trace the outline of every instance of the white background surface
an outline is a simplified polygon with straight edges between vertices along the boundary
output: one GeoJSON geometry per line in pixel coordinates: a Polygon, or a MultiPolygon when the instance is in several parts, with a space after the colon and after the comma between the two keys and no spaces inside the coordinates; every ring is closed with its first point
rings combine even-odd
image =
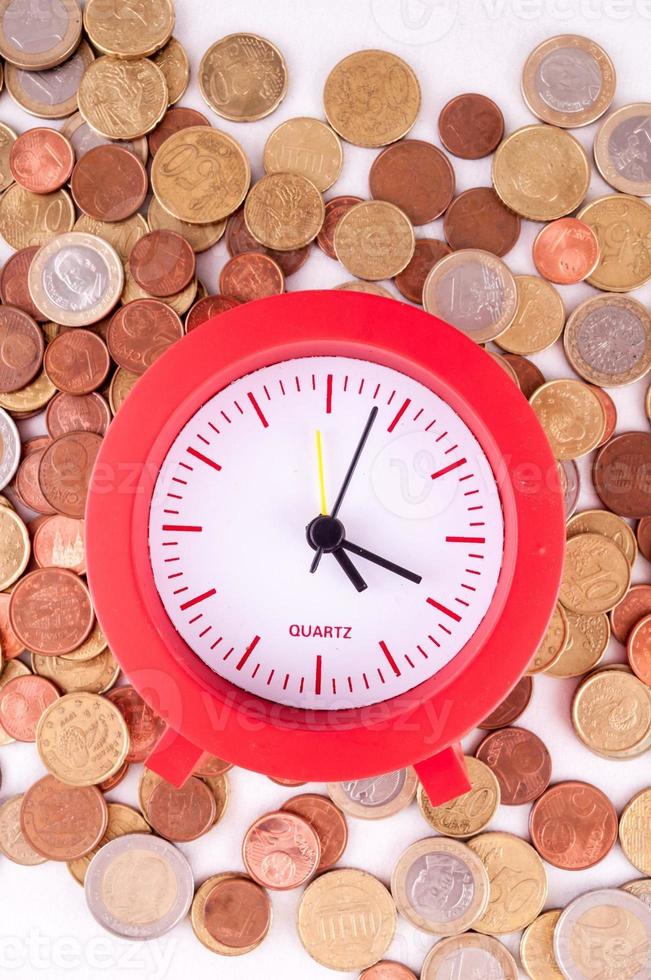
{"type": "MultiPolygon", "coordinates": [[[[176,35],[189,51],[194,79],[181,103],[204,110],[213,123],[240,140],[251,160],[254,178],[261,175],[262,150],[266,137],[278,123],[295,115],[322,115],[321,92],[327,72],[342,56],[358,48],[382,47],[400,54],[414,67],[422,87],[422,108],[411,135],[438,143],[436,120],[445,101],[462,91],[481,91],[496,100],[504,112],[507,132],[534,121],[519,95],[520,70],[529,51],[545,37],[560,33],[585,33],[604,45],[614,61],[619,76],[615,105],[651,99],[651,0],[459,0],[330,0],[323,2],[300,0],[177,0],[176,35]],[[213,40],[237,30],[253,31],[272,39],[283,50],[289,69],[289,91],[277,112],[259,123],[240,125],[222,121],[204,106],[195,81],[200,57],[213,40]]],[[[316,980],[334,975],[313,962],[302,949],[294,926],[300,893],[273,894],[274,920],[270,935],[258,950],[243,958],[225,959],[210,953],[197,942],[187,921],[163,939],[147,944],[125,943],[102,932],[87,912],[82,891],[63,866],[53,863],[26,869],[1,860],[0,973],[3,977],[89,980],[117,976],[152,980],[213,977],[236,980],[284,976],[284,980],[316,980]]],[[[572,733],[568,707],[577,682],[537,677],[534,698],[521,723],[542,735],[553,754],[553,779],[588,778],[608,793],[619,811],[633,794],[651,783],[648,758],[620,763],[603,760],[585,751],[572,733]]],[[[260,776],[237,770],[231,774],[232,801],[224,820],[206,838],[184,847],[198,882],[222,870],[241,869],[240,843],[247,826],[259,814],[280,805],[291,793],[260,776]]],[[[410,843],[428,834],[428,828],[415,805],[390,821],[368,822],[350,820],[350,842],[342,864],[367,869],[387,883],[398,855],[410,843]]],[[[598,867],[578,875],[549,868],[549,908],[561,906],[591,887],[619,885],[639,876],[618,847],[598,867]]],[[[2,799],[24,789],[44,773],[33,745],[13,744],[1,750],[2,799]]],[[[344,193],[367,195],[367,172],[376,152],[346,145],[343,175],[326,197],[344,193]]],[[[332,286],[350,277],[316,248],[306,266],[287,283],[290,290],[332,286]]],[[[388,956],[418,970],[433,940],[402,922],[388,956]]],[[[619,412],[619,430],[648,427],[642,410],[646,382],[613,393],[619,412]]],[[[490,182],[490,160],[454,161],[458,190],[490,182]]],[[[520,241],[506,260],[515,273],[534,272],[529,250],[538,226],[524,222],[520,241]]],[[[501,808],[491,827],[526,835],[529,807],[501,808]]],[[[199,260],[200,275],[213,292],[227,252],[222,242],[199,260]]],[[[0,119],[21,131],[38,123],[17,109],[5,91],[0,100],[0,119]]],[[[550,377],[572,376],[558,347],[534,359],[550,377]]],[[[136,771],[108,798],[136,805],[136,771]]],[[[561,290],[568,309],[596,291],[584,285],[561,290]]],[[[574,133],[590,152],[595,129],[593,125],[574,133]]],[[[610,191],[596,174],[590,187],[589,200],[610,191]]],[[[442,237],[441,221],[418,229],[416,235],[442,237]]],[[[638,558],[634,581],[649,581],[650,566],[638,558]]],[[[624,650],[613,641],[607,657],[621,662],[624,650]]],[[[584,490],[582,507],[596,503],[591,490],[584,490]]],[[[477,733],[467,739],[467,749],[474,750],[479,740],[477,733]]],[[[637,296],[649,304],[651,292],[648,286],[637,296]]],[[[584,488],[589,484],[589,467],[583,462],[584,488]]],[[[504,938],[514,952],[518,936],[504,938]]],[[[2,244],[2,261],[10,251],[2,244]]]]}

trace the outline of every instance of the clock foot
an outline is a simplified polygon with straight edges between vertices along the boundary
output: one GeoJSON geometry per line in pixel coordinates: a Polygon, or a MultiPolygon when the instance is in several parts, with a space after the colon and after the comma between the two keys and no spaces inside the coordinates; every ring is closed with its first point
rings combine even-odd
{"type": "Polygon", "coordinates": [[[433,806],[439,806],[469,791],[471,786],[468,776],[461,745],[457,743],[439,753],[418,763],[414,767],[433,806]]]}
{"type": "Polygon", "coordinates": [[[145,763],[146,767],[152,770],[178,788],[187,780],[194,770],[202,754],[203,750],[168,726],[145,763]]]}

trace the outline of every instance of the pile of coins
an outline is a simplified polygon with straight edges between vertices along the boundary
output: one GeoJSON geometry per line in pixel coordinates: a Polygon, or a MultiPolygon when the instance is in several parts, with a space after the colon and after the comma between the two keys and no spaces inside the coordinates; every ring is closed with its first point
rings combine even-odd
{"type": "MultiPolygon", "coordinates": [[[[33,741],[48,775],[0,806],[0,852],[21,865],[66,861],[98,923],[119,936],[144,939],[162,935],[190,913],[193,930],[205,948],[223,955],[245,954],[261,944],[271,926],[271,891],[303,887],[297,930],[307,951],[318,963],[340,970],[362,970],[365,980],[413,980],[411,969],[382,959],[392,940],[398,915],[437,940],[422,965],[421,980],[474,976],[517,979],[516,959],[496,937],[522,930],[521,963],[531,980],[651,976],[651,788],[638,793],[619,815],[604,792],[581,780],[553,782],[553,760],[540,737],[514,724],[531,701],[535,673],[578,680],[570,717],[578,738],[591,751],[610,760],[636,758],[651,749],[651,585],[630,585],[637,551],[651,561],[651,433],[616,433],[617,407],[605,389],[643,379],[651,366],[651,315],[629,292],[651,279],[650,103],[621,106],[602,120],[593,143],[596,166],[614,192],[585,204],[592,166],[570,129],[604,117],[615,96],[615,68],[602,48],[584,37],[550,37],[531,53],[522,72],[523,96],[538,122],[506,135],[500,107],[483,94],[461,93],[441,108],[439,140],[450,155],[467,160],[493,155],[493,185],[456,191],[453,162],[435,143],[406,138],[421,107],[419,81],[404,60],[386,51],[355,51],[331,69],[324,86],[325,118],[288,118],[270,132],[263,153],[264,176],[251,186],[251,165],[241,145],[195,108],[178,105],[189,82],[189,57],[175,37],[172,0],[145,0],[136,27],[115,2],[63,0],[47,9],[35,0],[0,0],[0,47],[8,93],[25,111],[47,121],[66,119],[60,129],[40,125],[19,135],[0,123],[0,234],[15,251],[0,272],[0,641],[0,742],[33,741]],[[144,371],[186,332],[239,304],[283,292],[286,281],[308,260],[314,243],[351,276],[338,287],[396,297],[381,281],[391,280],[403,298],[448,321],[486,348],[531,402],[558,461],[568,517],[566,569],[556,612],[526,676],[483,724],[484,736],[467,763],[472,790],[448,804],[434,808],[411,769],[294,795],[278,811],[262,814],[243,835],[241,871],[217,872],[197,887],[180,845],[210,833],[227,809],[229,763],[206,755],[180,790],[143,768],[137,809],[105,799],[132,766],[144,763],[164,723],[123,678],[96,619],[85,579],[83,516],[91,471],[107,427],[144,371]],[[348,843],[347,819],[389,818],[415,800],[434,835],[410,844],[395,864],[389,888],[363,870],[336,867],[348,843]],[[619,839],[625,856],[645,879],[578,897],[564,910],[543,911],[548,896],[545,863],[573,872],[595,866],[619,839]],[[369,169],[369,197],[322,195],[339,179],[344,161],[342,141],[379,151],[369,169]],[[503,259],[519,238],[523,219],[542,223],[531,256],[537,274],[513,274],[503,259]],[[219,272],[219,293],[210,295],[196,277],[196,257],[224,237],[230,257],[219,272]],[[489,828],[501,805],[530,805],[530,841],[489,828]],[[594,451],[593,485],[605,509],[574,513],[580,490],[576,459],[594,451]],[[574,377],[547,381],[531,357],[561,340],[574,377]],[[599,291],[567,315],[558,288],[585,280],[599,291]],[[626,646],[627,662],[600,667],[611,636],[626,646]],[[414,228],[442,217],[445,240],[415,237],[414,228]],[[38,416],[43,434],[22,439],[16,423],[38,416]]],[[[287,65],[274,43],[244,32],[215,41],[199,64],[199,88],[211,113],[235,123],[260,120],[278,108],[288,88],[287,65]]]]}

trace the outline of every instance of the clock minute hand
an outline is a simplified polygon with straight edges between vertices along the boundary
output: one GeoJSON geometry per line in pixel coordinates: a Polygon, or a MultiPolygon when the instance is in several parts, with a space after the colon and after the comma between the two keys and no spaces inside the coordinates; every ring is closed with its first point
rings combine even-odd
{"type": "Polygon", "coordinates": [[[345,539],[340,547],[360,557],[376,564],[416,584],[420,584],[422,577],[389,560],[375,554],[345,539]]]}

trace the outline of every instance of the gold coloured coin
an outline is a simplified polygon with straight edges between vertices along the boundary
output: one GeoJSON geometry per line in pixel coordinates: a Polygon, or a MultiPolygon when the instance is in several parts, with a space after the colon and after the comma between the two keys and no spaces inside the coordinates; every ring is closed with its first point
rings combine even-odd
{"type": "Polygon", "coordinates": [[[84,10],[83,25],[92,44],[104,54],[126,59],[144,58],[159,50],[170,39],[174,25],[174,10],[171,0],[141,0],[137,4],[125,3],[120,0],[88,0],[84,10]]]}
{"type": "Polygon", "coordinates": [[[651,698],[648,688],[634,675],[625,669],[605,668],[593,673],[579,685],[572,702],[572,720],[577,736],[592,752],[609,757],[627,757],[635,754],[637,749],[645,745],[651,731],[651,698]]]}
{"type": "Polygon", "coordinates": [[[249,33],[237,33],[221,38],[208,49],[202,58],[199,69],[199,83],[202,96],[213,111],[224,118],[237,122],[249,122],[264,118],[276,109],[286,94],[288,81],[287,68],[283,57],[278,48],[265,38],[249,33]]]}
{"type": "Polygon", "coordinates": [[[413,256],[415,245],[414,230],[407,216],[396,206],[387,202],[373,200],[360,202],[348,210],[338,222],[334,237],[334,248],[337,258],[351,274],[361,279],[373,281],[392,278],[405,268],[413,256]]]}
{"type": "Polygon", "coordinates": [[[382,819],[396,814],[409,806],[413,800],[416,793],[418,781],[415,771],[410,767],[375,776],[339,783],[328,783],[327,788],[331,800],[348,815],[362,819],[371,820],[382,819]]]}
{"type": "Polygon", "coordinates": [[[249,187],[251,174],[248,160],[239,144],[226,134],[207,126],[197,126],[184,129],[170,136],[157,152],[152,163],[151,178],[153,192],[161,205],[175,217],[193,224],[221,221],[238,208],[243,201],[249,187]]]}
{"type": "Polygon", "coordinates": [[[530,844],[515,835],[499,832],[489,832],[474,838],[468,845],[482,860],[487,870],[491,884],[489,903],[484,916],[472,926],[475,931],[491,935],[500,935],[527,928],[541,912],[547,896],[547,878],[544,866],[539,856],[530,844]]]}
{"type": "Polygon", "coordinates": [[[606,419],[604,409],[599,398],[587,385],[580,381],[568,379],[558,379],[541,385],[530,398],[530,404],[546,434],[555,457],[559,460],[577,459],[591,451],[599,445],[605,429],[606,419]]]}
{"type": "Polygon", "coordinates": [[[611,538],[595,533],[579,533],[566,541],[565,563],[559,595],[560,601],[567,610],[584,615],[593,615],[609,611],[621,600],[630,587],[631,569],[625,555],[611,538]]]}
{"type": "Polygon", "coordinates": [[[565,320],[565,311],[563,301],[557,289],[545,279],[531,275],[518,275],[514,277],[517,290],[517,308],[512,324],[494,340],[500,348],[510,353],[528,355],[545,350],[554,344],[562,333],[565,320]]]}
{"type": "Polygon", "coordinates": [[[152,197],[148,208],[147,221],[151,230],[158,230],[162,229],[174,231],[183,236],[189,243],[196,253],[203,252],[211,247],[222,238],[226,227],[226,220],[202,224],[193,224],[179,219],[170,214],[160,203],[156,197],[152,197]]]}
{"type": "Polygon", "coordinates": [[[625,520],[612,512],[599,509],[594,509],[577,513],[570,518],[567,523],[566,532],[568,539],[578,534],[593,533],[602,535],[613,540],[628,561],[629,565],[633,565],[637,556],[637,541],[634,533],[625,520]]]}
{"type": "Polygon", "coordinates": [[[168,89],[168,98],[170,106],[175,104],[184,94],[188,86],[190,75],[190,66],[188,56],[184,47],[175,37],[171,37],[165,46],[158,51],[152,59],[161,70],[165,78],[168,89]]]}
{"type": "Polygon", "coordinates": [[[126,723],[120,711],[110,701],[95,694],[83,692],[67,694],[46,708],[39,721],[36,736],[37,749],[44,764],[50,773],[69,785],[84,786],[97,785],[115,774],[125,761],[129,746],[129,737],[126,723]]]}
{"type": "Polygon", "coordinates": [[[34,672],[51,680],[65,693],[86,692],[99,695],[110,689],[117,679],[120,667],[108,647],[98,655],[90,660],[80,661],[67,660],[62,657],[32,654],[32,667],[34,672]]]}
{"type": "Polygon", "coordinates": [[[634,796],[624,809],[621,816],[619,828],[620,843],[629,861],[642,873],[646,875],[651,875],[651,789],[645,789],[634,796]]]}
{"type": "Polygon", "coordinates": [[[501,980],[518,980],[518,968],[515,960],[506,947],[495,938],[472,933],[442,940],[436,944],[426,957],[421,968],[420,980],[470,980],[473,974],[482,980],[493,978],[501,980]],[[473,972],[467,974],[458,972],[466,969],[473,972]]]}
{"type": "Polygon", "coordinates": [[[641,286],[651,278],[651,249],[648,244],[651,237],[651,206],[639,198],[621,193],[598,198],[582,208],[577,217],[591,227],[597,236],[600,248],[600,261],[587,282],[599,289],[616,292],[627,292],[641,286]]]}
{"type": "Polygon", "coordinates": [[[13,182],[14,179],[10,169],[9,162],[12,147],[17,137],[14,131],[4,123],[0,123],[0,193],[4,192],[13,182]]]}
{"type": "Polygon", "coordinates": [[[520,389],[520,382],[516,371],[503,355],[493,351],[486,351],[491,358],[509,377],[512,382],[520,389]]]}
{"type": "Polygon", "coordinates": [[[615,189],[625,194],[644,196],[651,196],[651,172],[649,168],[647,143],[649,137],[645,135],[651,116],[651,102],[631,104],[621,107],[608,116],[601,125],[595,138],[594,147],[594,156],[597,167],[603,178],[615,189]]]}
{"type": "Polygon", "coordinates": [[[434,935],[445,936],[457,935],[466,931],[485,913],[489,899],[489,881],[487,871],[481,859],[463,842],[440,837],[431,837],[412,844],[400,855],[392,873],[391,890],[398,911],[416,928],[434,935]]]}
{"type": "Polygon", "coordinates": [[[591,124],[608,110],[615,94],[616,78],[614,66],[610,58],[600,46],[586,37],[575,35],[561,35],[544,40],[529,56],[524,67],[522,79],[522,90],[525,101],[533,114],[546,123],[565,128],[572,128],[591,124]]]}
{"type": "Polygon", "coordinates": [[[31,246],[42,246],[58,235],[71,231],[75,220],[74,206],[68,193],[64,189],[48,194],[33,194],[14,182],[5,192],[0,201],[0,234],[11,247],[18,250],[31,246]]]}
{"type": "Polygon", "coordinates": [[[553,944],[554,930],[561,914],[561,910],[552,910],[544,913],[535,920],[525,931],[522,937],[520,947],[520,957],[527,976],[532,980],[564,980],[564,975],[559,968],[554,953],[553,944]]]}
{"type": "Polygon", "coordinates": [[[97,620],[96,619],[90,634],[80,646],[65,655],[61,655],[61,659],[79,662],[92,660],[105,650],[107,646],[107,640],[97,620]]]}
{"type": "Polygon", "coordinates": [[[544,636],[526,671],[527,675],[532,675],[547,672],[558,662],[566,648],[569,638],[569,626],[566,614],[560,603],[557,603],[544,636]]]}
{"type": "Polygon", "coordinates": [[[356,145],[373,148],[387,145],[406,135],[414,124],[420,107],[421,97],[420,87],[414,71],[399,57],[386,51],[370,49],[358,51],[344,58],[332,69],[325,82],[323,97],[326,117],[334,130],[344,139],[356,145]]]}
{"type": "Polygon", "coordinates": [[[44,369],[30,384],[15,392],[0,394],[0,406],[6,410],[13,413],[18,417],[24,414],[35,412],[45,407],[54,396],[57,390],[46,374],[44,369]]]}
{"type": "Polygon", "coordinates": [[[31,70],[42,70],[52,68],[66,60],[79,44],[82,30],[82,16],[78,0],[59,0],[55,3],[41,3],[34,0],[0,0],[0,55],[10,63],[20,68],[31,70]]]}
{"type": "Polygon", "coordinates": [[[417,801],[423,816],[429,825],[437,832],[448,837],[461,839],[470,837],[484,830],[496,814],[500,801],[500,786],[495,774],[486,764],[472,756],[465,756],[465,763],[471,787],[469,791],[444,804],[434,807],[431,803],[424,787],[419,783],[417,794],[417,801]]]}
{"type": "Polygon", "coordinates": [[[378,296],[389,299],[395,299],[394,295],[387,289],[373,282],[365,281],[357,279],[352,279],[332,287],[334,290],[360,292],[378,296]]]}
{"type": "Polygon", "coordinates": [[[112,414],[115,415],[138,380],[140,375],[130,372],[123,368],[118,367],[113,376],[109,388],[108,399],[112,414]]]}
{"type": "Polygon", "coordinates": [[[45,119],[60,119],[77,112],[77,97],[78,87],[86,67],[94,60],[95,56],[89,44],[83,39],[72,56],[63,64],[52,69],[35,72],[22,69],[6,63],[6,80],[7,90],[12,99],[29,114],[45,119]]]}
{"type": "Polygon", "coordinates": [[[144,58],[128,61],[109,56],[103,56],[91,63],[82,77],[78,93],[79,111],[86,122],[101,135],[109,139],[131,140],[144,135],[159,123],[168,107],[168,91],[163,72],[151,61],[144,58]]]}
{"type": "Polygon", "coordinates": [[[394,901],[383,884],[367,872],[355,869],[340,869],[325,873],[312,882],[303,893],[298,910],[298,931],[302,944],[310,956],[323,966],[342,971],[358,971],[373,965],[384,955],[393,938],[397,917],[394,901]],[[332,935],[338,938],[333,943],[332,935]]]}
{"type": "Polygon", "coordinates": [[[339,176],[343,165],[343,152],[339,138],[331,128],[320,120],[308,117],[299,117],[284,121],[269,135],[264,147],[263,164],[266,173],[288,172],[300,174],[310,180],[321,193],[333,185],[339,176]]]}
{"type": "Polygon", "coordinates": [[[21,518],[13,509],[3,506],[0,510],[0,590],[5,590],[15,583],[20,577],[27,566],[31,552],[30,540],[27,528],[21,518]]]}
{"type": "MultiPolygon", "coordinates": [[[[24,676],[31,674],[30,669],[18,659],[12,659],[5,663],[0,673],[0,691],[11,680],[17,677],[24,676]]],[[[16,740],[6,732],[4,728],[0,724],[0,747],[11,743],[16,740]]]]}
{"type": "Polygon", "coordinates": [[[213,952],[227,956],[243,955],[257,948],[267,935],[272,922],[272,911],[267,892],[259,885],[243,873],[225,872],[211,876],[196,891],[190,912],[192,928],[196,936],[205,947],[213,952]],[[207,913],[210,896],[221,883],[229,880],[238,883],[246,889],[248,900],[255,899],[255,913],[247,906],[251,918],[241,924],[243,929],[249,928],[252,933],[257,933],[253,942],[244,946],[236,944],[242,937],[229,934],[231,927],[230,923],[224,922],[223,937],[233,941],[229,944],[221,941],[209,930],[207,923],[207,913]],[[255,914],[261,921],[252,919],[255,914]]]}
{"type": "Polygon", "coordinates": [[[67,868],[75,880],[83,887],[88,867],[93,857],[106,843],[118,837],[134,833],[151,833],[150,826],[140,813],[130,806],[120,803],[108,803],[108,821],[107,828],[103,837],[97,846],[87,854],[82,857],[67,862],[67,868]]]}
{"type": "MultiPolygon", "coordinates": [[[[197,290],[197,279],[193,278],[183,290],[165,298],[164,302],[180,317],[186,312],[195,301],[197,290]]],[[[124,305],[137,299],[156,299],[135,281],[128,263],[124,267],[124,285],[120,299],[121,304],[124,305]]]]}
{"type": "Polygon", "coordinates": [[[621,886],[624,890],[645,902],[651,908],[651,878],[645,878],[633,881],[621,886]]]}
{"type": "MultiPolygon", "coordinates": [[[[87,152],[95,146],[117,142],[108,139],[95,132],[84,119],[80,112],[75,112],[64,124],[61,129],[61,133],[70,141],[74,148],[77,161],[87,152]]],[[[134,140],[122,141],[117,144],[133,153],[144,166],[147,162],[149,153],[147,138],[143,136],[134,140]]],[[[75,109],[78,104],[75,98],[75,109]]]]}
{"type": "Polygon", "coordinates": [[[593,297],[583,302],[574,310],[568,319],[563,339],[566,356],[575,371],[590,383],[603,387],[615,387],[629,384],[644,376],[651,367],[651,315],[640,302],[629,296],[608,295],[593,297]]]}
{"type": "Polygon", "coordinates": [[[574,677],[581,677],[598,666],[606,651],[610,637],[610,623],[606,614],[602,613],[590,616],[566,612],[569,630],[568,643],[558,659],[546,672],[551,676],[565,678],[574,677]]]}
{"type": "Polygon", "coordinates": [[[260,244],[281,251],[289,251],[301,248],[313,241],[320,230],[325,216],[325,208],[321,194],[310,180],[297,173],[278,172],[268,174],[255,183],[247,196],[244,208],[244,216],[247,229],[260,244]]]}
{"type": "Polygon", "coordinates": [[[494,155],[492,173],[495,190],[505,205],[521,216],[536,221],[550,221],[571,213],[581,204],[587,192],[590,178],[590,165],[586,154],[579,142],[565,130],[545,125],[530,125],[517,130],[504,140],[494,155]]]}
{"type": "Polygon", "coordinates": [[[148,223],[141,214],[135,214],[123,220],[114,222],[106,222],[95,219],[85,214],[81,214],[76,220],[73,231],[93,235],[103,239],[114,248],[123,263],[126,263],[133,247],[150,229],[148,223]]]}
{"type": "Polygon", "coordinates": [[[7,858],[17,864],[25,866],[34,866],[44,863],[47,859],[34,850],[23,834],[20,825],[20,812],[23,798],[23,794],[19,794],[4,801],[0,806],[0,852],[7,858]]]}

